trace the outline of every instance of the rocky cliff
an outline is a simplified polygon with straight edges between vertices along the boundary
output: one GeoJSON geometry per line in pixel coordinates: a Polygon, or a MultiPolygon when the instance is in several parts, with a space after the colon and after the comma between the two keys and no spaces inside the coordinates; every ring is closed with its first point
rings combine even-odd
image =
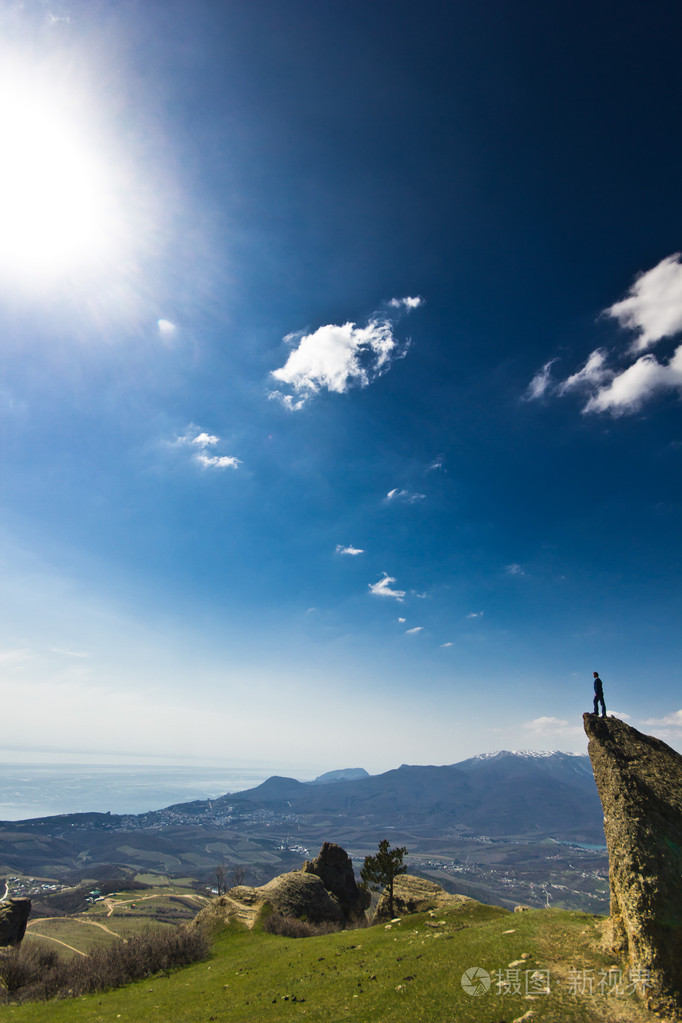
{"type": "Polygon", "coordinates": [[[361,916],[370,903],[370,897],[367,891],[359,889],[356,882],[352,862],[345,850],[335,843],[325,842],[321,847],[319,855],[311,861],[304,861],[302,872],[315,875],[321,879],[326,890],[338,900],[346,920],[361,916]]]}
{"type": "Polygon", "coordinates": [[[17,898],[0,901],[0,946],[19,946],[24,936],[31,909],[31,900],[27,898],[17,898]]]}
{"type": "Polygon", "coordinates": [[[640,976],[650,1007],[665,1012],[670,1019],[682,1019],[682,822],[682,757],[662,741],[640,732],[614,717],[601,718],[585,713],[583,720],[589,743],[588,749],[604,814],[604,825],[609,856],[611,910],[606,939],[611,948],[626,958],[628,969],[640,976]]]}

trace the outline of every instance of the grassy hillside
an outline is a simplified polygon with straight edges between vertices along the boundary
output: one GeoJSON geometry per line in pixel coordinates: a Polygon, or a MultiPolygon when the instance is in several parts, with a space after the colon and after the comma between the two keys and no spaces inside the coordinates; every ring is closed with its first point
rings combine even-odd
{"type": "Polygon", "coordinates": [[[652,1019],[631,996],[598,994],[598,983],[613,962],[597,950],[601,919],[574,912],[552,910],[511,913],[496,907],[468,903],[461,908],[406,917],[399,922],[312,938],[294,939],[244,929],[232,924],[217,933],[210,959],[165,976],[160,975],[119,990],[69,1001],[3,1007],[4,1018],[14,1023],[43,1023],[49,1014],[50,1023],[108,1023],[119,1018],[129,1023],[196,1023],[213,1020],[222,1023],[303,1020],[320,1023],[349,1020],[367,1023],[452,1023],[510,1023],[532,1010],[534,1023],[641,1023],[652,1019]],[[477,966],[492,975],[492,986],[481,996],[467,994],[461,983],[464,972],[477,966]],[[535,971],[550,971],[535,978],[540,988],[549,983],[549,994],[537,992],[528,998],[524,989],[535,971]],[[499,993],[495,984],[500,976],[512,987],[499,993]],[[595,993],[588,991],[591,976],[595,993]],[[518,979],[520,991],[513,990],[518,979]]]}
{"type": "Polygon", "coordinates": [[[210,900],[181,886],[165,885],[137,891],[125,891],[107,896],[92,904],[86,912],[60,917],[31,917],[24,941],[29,944],[35,942],[54,949],[64,956],[90,952],[93,948],[137,934],[149,927],[170,926],[191,921],[210,900]]]}

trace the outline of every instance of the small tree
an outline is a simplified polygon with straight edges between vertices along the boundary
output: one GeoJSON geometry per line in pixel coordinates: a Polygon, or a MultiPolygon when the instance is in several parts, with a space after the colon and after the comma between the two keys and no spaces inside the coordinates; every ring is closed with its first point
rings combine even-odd
{"type": "Polygon", "coordinates": [[[220,863],[215,869],[214,875],[216,882],[216,887],[218,896],[224,895],[227,890],[227,871],[225,863],[220,863]]]}
{"type": "Polygon", "coordinates": [[[242,865],[236,865],[231,870],[229,883],[231,888],[243,885],[246,877],[246,868],[242,865]]]}
{"type": "Polygon", "coordinates": [[[395,877],[406,872],[407,869],[402,860],[407,853],[406,847],[397,847],[390,850],[388,840],[380,840],[377,855],[365,857],[363,867],[361,871],[361,879],[364,885],[371,890],[376,891],[388,890],[388,902],[389,916],[393,917],[394,913],[393,898],[393,885],[395,877]]]}

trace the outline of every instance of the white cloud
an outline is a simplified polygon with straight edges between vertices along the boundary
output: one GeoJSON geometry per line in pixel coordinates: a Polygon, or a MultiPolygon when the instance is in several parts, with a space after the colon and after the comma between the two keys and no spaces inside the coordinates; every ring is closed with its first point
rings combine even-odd
{"type": "Polygon", "coordinates": [[[658,719],[648,719],[643,722],[645,725],[652,726],[670,726],[682,729],[682,709],[681,709],[658,719]]]}
{"type": "Polygon", "coordinates": [[[55,647],[52,647],[52,652],[60,654],[65,656],[79,658],[88,658],[92,655],[86,652],[76,651],[55,647]]]}
{"type": "Polygon", "coordinates": [[[238,468],[242,461],[234,456],[209,456],[203,453],[200,453],[195,456],[195,460],[204,468],[215,468],[219,469],[230,468],[238,468]]]}
{"type": "Polygon", "coordinates": [[[298,411],[302,409],[306,403],[307,398],[305,397],[296,400],[293,396],[285,394],[277,389],[268,393],[268,399],[279,401],[286,408],[290,411],[298,411]]]}
{"type": "Polygon", "coordinates": [[[202,448],[216,445],[220,440],[219,436],[211,435],[205,432],[201,432],[196,437],[192,438],[189,442],[202,448]]]}
{"type": "Polygon", "coordinates": [[[328,324],[301,338],[296,349],[291,352],[284,366],[271,373],[275,379],[289,385],[299,397],[297,402],[290,396],[289,408],[300,408],[300,403],[323,389],[336,393],[344,393],[354,386],[364,387],[388,368],[391,359],[400,353],[399,345],[393,333],[393,326],[390,320],[371,319],[365,328],[350,322],[340,325],[328,324]]]}
{"type": "Polygon", "coordinates": [[[606,361],[607,355],[604,349],[597,349],[590,354],[584,366],[578,371],[570,376],[558,386],[557,392],[561,395],[573,389],[584,387],[592,387],[600,385],[606,380],[613,376],[613,371],[606,367],[606,361]]]}
{"type": "Polygon", "coordinates": [[[512,575],[526,575],[521,565],[517,563],[513,563],[506,566],[505,569],[506,573],[512,575]]]}
{"type": "Polygon", "coordinates": [[[419,307],[424,304],[424,300],[420,297],[411,297],[398,298],[392,298],[388,303],[390,307],[410,311],[419,307]]]}
{"type": "Polygon", "coordinates": [[[164,340],[170,341],[177,332],[177,328],[175,324],[167,319],[162,318],[157,320],[157,326],[160,337],[164,340]]]}
{"type": "Polygon", "coordinates": [[[413,504],[425,499],[426,495],[421,493],[411,492],[405,489],[394,488],[387,493],[385,500],[390,502],[393,501],[399,501],[404,503],[413,504]]]}
{"type": "Polygon", "coordinates": [[[655,267],[637,277],[626,298],[606,309],[605,314],[618,320],[622,327],[639,332],[630,349],[634,352],[641,352],[653,346],[657,341],[682,331],[682,264],[679,252],[664,259],[655,267]]]}
{"type": "Polygon", "coordinates": [[[406,630],[405,634],[408,635],[414,635],[422,631],[423,631],[423,627],[419,626],[417,627],[413,627],[406,630]]]}
{"type": "Polygon", "coordinates": [[[551,376],[551,368],[556,359],[554,358],[545,363],[532,379],[523,398],[528,401],[540,398],[549,390],[553,387],[551,376]]]}
{"type": "Polygon", "coordinates": [[[340,555],[358,556],[364,553],[364,550],[356,548],[350,546],[336,545],[336,553],[340,555]]]}
{"type": "Polygon", "coordinates": [[[547,362],[531,382],[524,397],[529,400],[551,392],[561,396],[573,391],[587,392],[587,400],[582,409],[583,413],[610,413],[615,416],[636,412],[643,404],[662,391],[676,390],[682,394],[682,344],[666,362],[659,361],[652,353],[640,354],[661,340],[682,331],[682,265],[680,252],[661,260],[659,264],[636,279],[626,298],[605,309],[603,315],[617,319],[624,328],[636,332],[635,339],[617,365],[615,354],[610,366],[608,352],[601,347],[593,351],[582,368],[556,385],[550,378],[550,368],[554,359],[547,362]],[[632,362],[633,354],[639,356],[632,362]]]}
{"type": "Polygon", "coordinates": [[[398,617],[398,620],[397,618],[398,623],[403,624],[406,622],[406,618],[402,617],[398,617]]]}
{"type": "Polygon", "coordinates": [[[668,363],[660,363],[652,353],[642,356],[626,369],[614,376],[609,385],[601,388],[591,397],[583,409],[584,413],[609,411],[615,415],[636,411],[658,391],[673,389],[682,392],[682,345],[679,345],[668,363]]]}
{"type": "Polygon", "coordinates": [[[453,643],[450,641],[440,644],[441,648],[449,648],[453,646],[453,643]]]}
{"type": "Polygon", "coordinates": [[[391,577],[384,573],[383,578],[374,584],[368,584],[371,593],[376,596],[393,598],[402,603],[406,594],[405,591],[391,589],[391,585],[397,581],[394,577],[391,577]]]}
{"type": "Polygon", "coordinates": [[[213,469],[238,468],[241,463],[240,459],[234,456],[206,454],[207,449],[213,448],[220,443],[221,438],[200,430],[195,426],[190,426],[184,435],[176,438],[175,444],[189,446],[199,449],[193,456],[193,460],[206,469],[213,469]]]}
{"type": "Polygon", "coordinates": [[[581,725],[574,724],[570,724],[569,721],[551,716],[541,716],[523,724],[523,728],[537,736],[560,737],[582,734],[583,730],[581,725]]]}
{"type": "Polygon", "coordinates": [[[481,611],[468,613],[465,617],[468,619],[474,619],[485,616],[484,615],[485,613],[482,609],[481,611]]]}
{"type": "Polygon", "coordinates": [[[440,470],[444,468],[444,461],[442,456],[437,456],[437,458],[428,466],[427,471],[436,471],[440,470]]]}

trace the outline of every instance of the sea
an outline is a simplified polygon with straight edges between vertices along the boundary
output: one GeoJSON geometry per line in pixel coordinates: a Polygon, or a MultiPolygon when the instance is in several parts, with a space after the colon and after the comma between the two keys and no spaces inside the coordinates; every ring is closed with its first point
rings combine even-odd
{"type": "Polygon", "coordinates": [[[227,793],[242,791],[256,786],[274,774],[308,780],[315,776],[310,770],[294,773],[291,767],[284,769],[277,764],[243,767],[228,767],[185,765],[152,766],[145,764],[16,764],[0,763],[0,821],[15,821],[61,814],[97,811],[119,814],[137,814],[166,807],[175,803],[216,798],[227,793]]]}

